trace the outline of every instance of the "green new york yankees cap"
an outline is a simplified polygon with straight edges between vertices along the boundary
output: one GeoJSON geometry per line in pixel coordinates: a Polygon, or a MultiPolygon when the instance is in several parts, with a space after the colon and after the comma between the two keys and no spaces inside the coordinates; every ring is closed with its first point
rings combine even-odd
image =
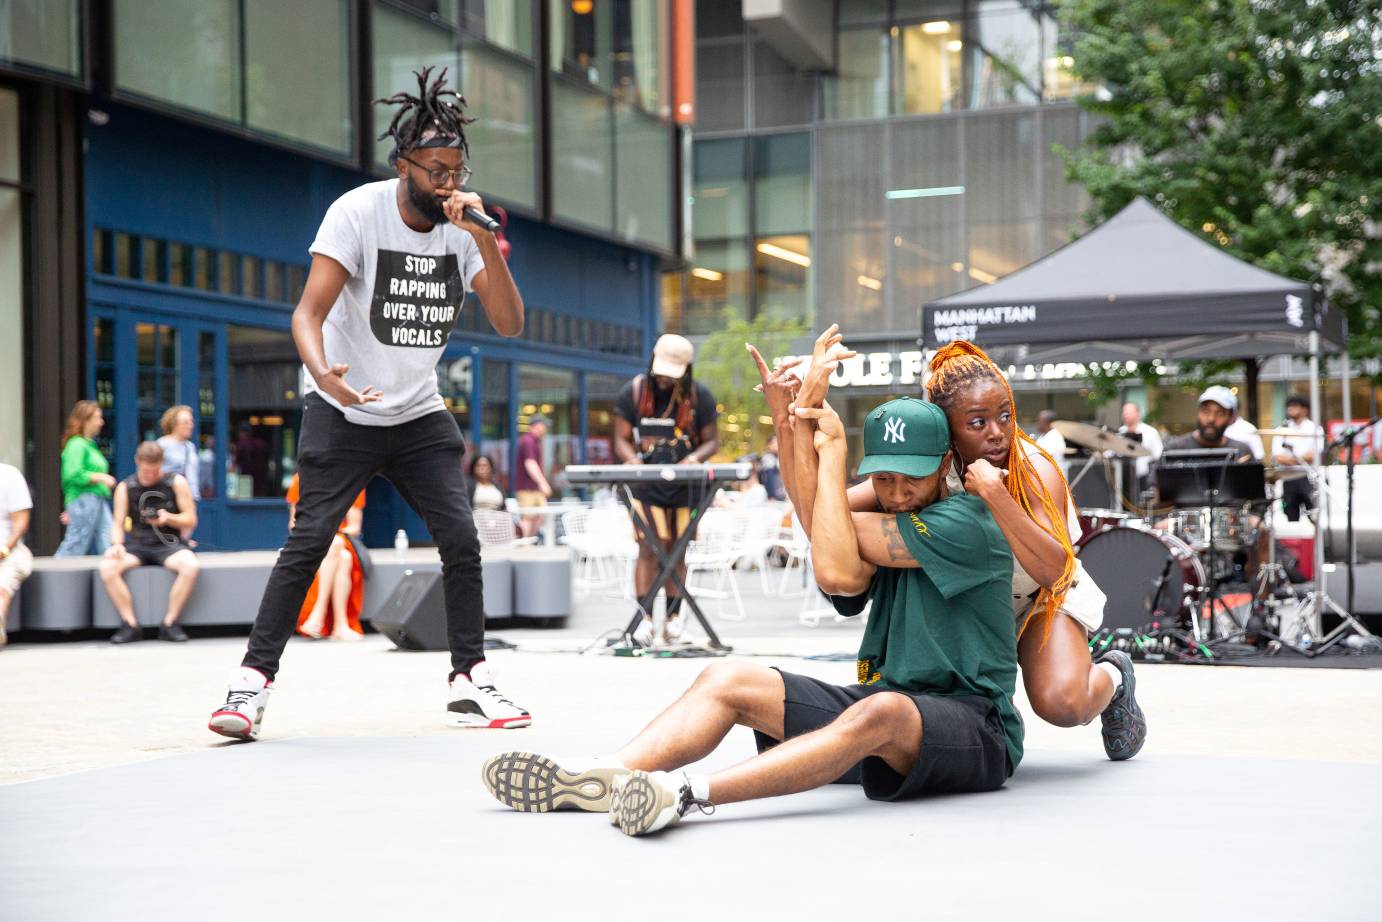
{"type": "Polygon", "coordinates": [[[903,397],[884,403],[869,412],[864,428],[865,455],[858,468],[858,475],[889,472],[911,477],[925,477],[934,474],[951,445],[948,423],[943,411],[933,403],[910,397],[903,397]]]}

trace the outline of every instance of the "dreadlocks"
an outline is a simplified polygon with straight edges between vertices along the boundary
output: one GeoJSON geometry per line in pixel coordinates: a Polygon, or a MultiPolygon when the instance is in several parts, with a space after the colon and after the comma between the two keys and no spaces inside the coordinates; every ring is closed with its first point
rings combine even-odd
{"type": "MultiPolygon", "coordinates": [[[[1024,632],[1038,612],[1043,616],[1043,644],[1049,636],[1052,621],[1061,608],[1074,575],[1075,558],[1066,522],[1066,504],[1069,500],[1068,490],[1063,488],[1059,503],[1052,495],[1028,458],[1030,451],[1038,451],[1059,472],[1060,466],[1016,424],[1015,412],[1011,417],[1007,484],[1008,492],[1029,517],[1060,543],[1066,552],[1066,561],[1061,574],[1052,587],[1041,589],[1031,615],[1019,632],[1024,632]],[[1033,495],[1045,511],[1052,527],[1047,527],[1034,517],[1033,495]]],[[[932,359],[927,387],[931,400],[947,411],[964,390],[977,381],[988,380],[1000,383],[1007,392],[1010,407],[1015,407],[1010,386],[999,368],[980,348],[961,339],[942,347],[932,359]]]]}
{"type": "Polygon", "coordinates": [[[400,153],[406,153],[422,146],[459,147],[468,158],[469,151],[463,128],[476,120],[465,115],[462,110],[467,104],[465,98],[445,86],[447,69],[443,68],[438,76],[429,83],[433,67],[429,66],[414,74],[418,82],[418,96],[400,92],[390,97],[373,100],[374,104],[401,106],[380,138],[393,137],[395,146],[388,159],[392,165],[400,153]],[[426,143],[434,138],[439,139],[439,143],[426,143]]]}

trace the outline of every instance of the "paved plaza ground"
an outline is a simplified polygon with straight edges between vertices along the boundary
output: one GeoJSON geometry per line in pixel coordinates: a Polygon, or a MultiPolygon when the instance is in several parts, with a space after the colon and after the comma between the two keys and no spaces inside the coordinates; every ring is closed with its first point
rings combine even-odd
{"type": "MultiPolygon", "coordinates": [[[[376,634],[356,644],[295,641],[289,647],[258,744],[216,738],[204,725],[244,647],[244,637],[201,638],[187,644],[17,643],[0,654],[0,918],[7,920],[241,918],[246,913],[307,919],[592,918],[987,918],[1016,913],[1043,918],[1368,919],[1382,914],[1371,881],[1382,813],[1382,671],[1140,665],[1138,690],[1152,728],[1145,752],[1128,764],[1106,762],[1095,726],[1063,731],[1027,716],[1027,758],[1003,792],[887,805],[869,803],[857,789],[839,787],[700,815],[652,840],[627,840],[596,816],[512,814],[488,798],[478,779],[483,758],[507,747],[563,754],[606,752],[616,747],[689,684],[707,660],[615,657],[580,649],[627,619],[628,603],[591,594],[562,629],[517,628],[493,632],[519,648],[493,652],[503,690],[535,714],[531,729],[465,732],[444,727],[446,654],[398,652],[376,634]]],[[[803,600],[762,594],[755,575],[744,574],[748,620],[714,622],[737,656],[847,684],[854,663],[805,658],[854,651],[861,627],[825,618],[816,628],[797,623],[803,600]]],[[[705,766],[725,766],[752,754],[748,731],[736,731],[705,766]]]]}

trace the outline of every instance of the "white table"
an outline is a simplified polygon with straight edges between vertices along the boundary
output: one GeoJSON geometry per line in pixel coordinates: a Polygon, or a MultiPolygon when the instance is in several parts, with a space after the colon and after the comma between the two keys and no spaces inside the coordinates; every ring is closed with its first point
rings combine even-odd
{"type": "Polygon", "coordinates": [[[520,507],[515,500],[510,500],[505,506],[519,520],[529,516],[542,517],[541,528],[544,546],[556,547],[556,517],[570,511],[590,508],[590,504],[579,502],[548,504],[534,507],[520,507]]]}

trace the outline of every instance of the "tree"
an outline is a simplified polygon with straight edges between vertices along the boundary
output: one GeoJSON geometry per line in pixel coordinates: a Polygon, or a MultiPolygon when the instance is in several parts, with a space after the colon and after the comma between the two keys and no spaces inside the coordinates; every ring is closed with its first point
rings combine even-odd
{"type": "Polygon", "coordinates": [[[807,326],[800,320],[786,320],[763,314],[751,321],[744,320],[733,307],[724,309],[724,326],[708,336],[698,348],[694,368],[695,377],[709,387],[721,410],[719,432],[721,456],[738,457],[762,447],[771,433],[771,424],[762,422],[767,412],[763,397],[753,390],[759,379],[755,364],[745,349],[745,342],[754,344],[769,362],[788,351],[791,341],[807,332],[807,326]]]}
{"type": "Polygon", "coordinates": [[[1184,227],[1206,236],[1231,254],[1270,271],[1315,284],[1348,317],[1351,353],[1360,358],[1382,355],[1382,231],[1378,219],[1382,193],[1382,29],[1378,0],[1063,0],[1062,20],[1077,33],[1074,58],[1077,77],[1100,90],[1079,100],[1099,121],[1083,152],[1065,152],[1068,178],[1083,185],[1091,195],[1090,223],[1105,221],[1138,195],[1144,195],[1184,227]]]}

